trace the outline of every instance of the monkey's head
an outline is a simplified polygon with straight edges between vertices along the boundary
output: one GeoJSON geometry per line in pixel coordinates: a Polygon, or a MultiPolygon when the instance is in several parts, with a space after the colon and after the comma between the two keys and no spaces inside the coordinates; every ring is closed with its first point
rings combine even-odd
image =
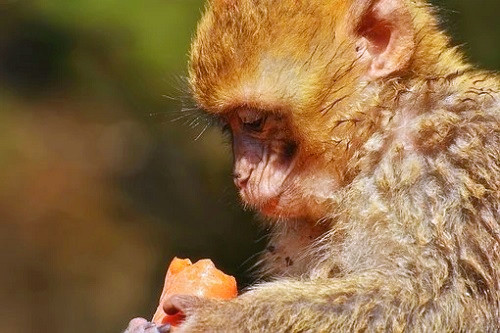
{"type": "Polygon", "coordinates": [[[427,68],[433,70],[432,60],[412,61],[413,53],[426,48],[441,47],[447,40],[439,35],[431,18],[426,22],[413,22],[412,13],[423,3],[401,0],[211,0],[201,21],[191,50],[190,65],[190,83],[195,100],[201,108],[218,117],[226,124],[232,135],[234,158],[234,180],[245,203],[271,217],[323,218],[330,209],[328,199],[332,193],[350,182],[358,170],[357,161],[362,146],[379,126],[385,113],[375,106],[383,81],[427,68]],[[424,36],[416,49],[416,29],[424,36]]]}

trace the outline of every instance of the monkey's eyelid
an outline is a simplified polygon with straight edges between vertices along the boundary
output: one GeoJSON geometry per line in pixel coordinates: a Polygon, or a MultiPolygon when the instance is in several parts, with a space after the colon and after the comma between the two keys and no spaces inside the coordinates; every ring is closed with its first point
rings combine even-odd
{"type": "Polygon", "coordinates": [[[246,122],[242,121],[242,124],[245,129],[245,130],[253,132],[261,132],[264,126],[266,119],[266,118],[267,117],[263,116],[251,122],[246,122]]]}
{"type": "Polygon", "coordinates": [[[247,108],[238,110],[238,117],[243,128],[248,131],[253,132],[260,132],[263,128],[266,121],[267,115],[263,112],[252,109],[245,109],[247,108]]]}
{"type": "Polygon", "coordinates": [[[252,109],[244,108],[239,110],[238,110],[237,114],[242,123],[247,124],[254,123],[258,121],[264,117],[262,113],[262,112],[252,109]]]}

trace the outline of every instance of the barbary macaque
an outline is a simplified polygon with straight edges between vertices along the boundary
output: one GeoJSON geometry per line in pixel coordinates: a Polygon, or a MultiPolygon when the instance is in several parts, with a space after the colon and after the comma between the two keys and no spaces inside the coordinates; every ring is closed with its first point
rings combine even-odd
{"type": "MultiPolygon", "coordinates": [[[[192,45],[189,70],[192,93],[198,106],[221,121],[230,129],[234,156],[234,181],[244,203],[267,217],[274,231],[261,264],[270,282],[260,283],[233,300],[223,301],[173,295],[163,307],[184,311],[187,320],[173,332],[496,332],[500,331],[500,79],[495,74],[473,68],[440,29],[433,9],[425,0],[212,0],[207,7],[192,45]]],[[[129,325],[128,332],[150,332],[169,331],[137,318],[129,325]]]]}

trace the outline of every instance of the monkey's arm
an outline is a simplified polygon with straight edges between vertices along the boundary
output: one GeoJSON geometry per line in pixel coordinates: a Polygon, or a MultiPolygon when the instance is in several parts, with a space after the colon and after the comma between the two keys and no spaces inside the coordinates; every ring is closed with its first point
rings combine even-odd
{"type": "Polygon", "coordinates": [[[330,279],[307,281],[290,280],[263,284],[231,301],[221,301],[205,300],[190,296],[174,296],[171,300],[172,304],[187,314],[186,322],[175,332],[239,332],[243,331],[256,332],[303,332],[314,328],[314,332],[357,331],[365,329],[374,330],[379,329],[393,331],[406,321],[411,304],[401,304],[400,299],[410,300],[411,291],[408,284],[389,277],[384,277],[375,272],[342,279],[330,279]]]}

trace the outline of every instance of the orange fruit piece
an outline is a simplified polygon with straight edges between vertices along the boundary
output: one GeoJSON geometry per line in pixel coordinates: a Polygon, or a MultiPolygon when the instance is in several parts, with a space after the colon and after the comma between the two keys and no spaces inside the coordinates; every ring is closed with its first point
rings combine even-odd
{"type": "Polygon", "coordinates": [[[178,326],[184,318],[183,313],[170,314],[166,314],[163,309],[163,304],[166,299],[173,295],[190,295],[207,298],[230,299],[237,297],[237,287],[235,278],[225,274],[216,268],[212,261],[208,259],[203,259],[193,264],[189,259],[184,259],[174,258],[170,264],[166,276],[164,286],[157,309],[153,317],[152,321],[157,324],[164,324],[168,323],[174,326],[178,326]]]}

